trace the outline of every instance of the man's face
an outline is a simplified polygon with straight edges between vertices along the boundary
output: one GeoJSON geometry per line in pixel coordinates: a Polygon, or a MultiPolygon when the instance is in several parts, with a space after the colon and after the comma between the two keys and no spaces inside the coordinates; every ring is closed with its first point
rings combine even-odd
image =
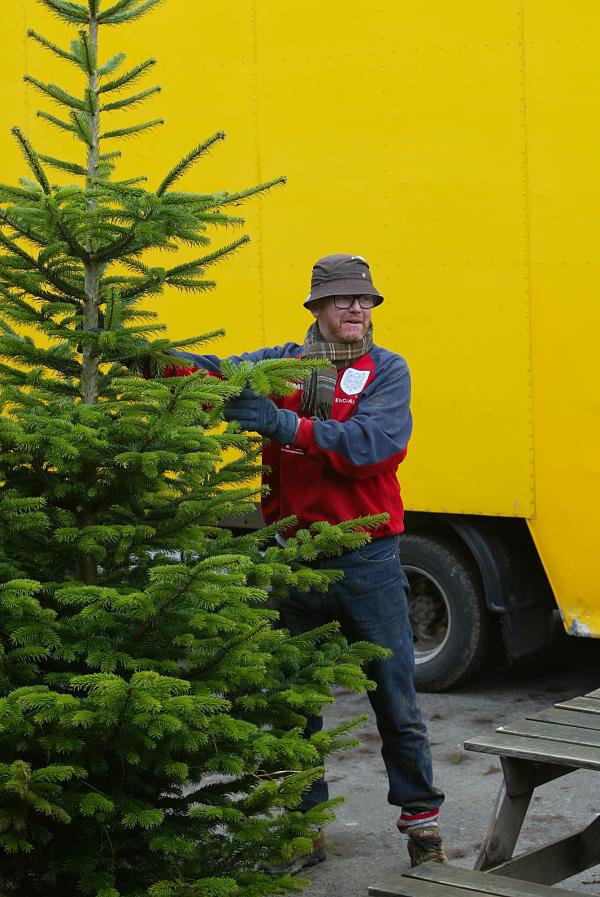
{"type": "Polygon", "coordinates": [[[319,300],[310,306],[310,310],[317,320],[319,329],[324,339],[330,342],[352,343],[357,342],[368,332],[371,321],[371,308],[362,308],[359,303],[359,296],[345,297],[354,299],[350,308],[339,308],[335,306],[334,297],[319,300]]]}

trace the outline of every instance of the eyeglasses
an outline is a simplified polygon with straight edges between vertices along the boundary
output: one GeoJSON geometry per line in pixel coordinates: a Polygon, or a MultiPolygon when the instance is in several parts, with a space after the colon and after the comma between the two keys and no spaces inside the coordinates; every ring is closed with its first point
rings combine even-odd
{"type": "Polygon", "coordinates": [[[351,295],[349,296],[333,296],[333,302],[334,306],[339,309],[347,309],[351,308],[357,299],[361,308],[365,309],[374,307],[376,303],[376,297],[372,295],[351,295]]]}

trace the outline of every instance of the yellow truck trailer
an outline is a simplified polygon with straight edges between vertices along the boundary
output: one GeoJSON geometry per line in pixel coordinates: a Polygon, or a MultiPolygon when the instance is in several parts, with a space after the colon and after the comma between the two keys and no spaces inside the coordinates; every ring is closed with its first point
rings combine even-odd
{"type": "MultiPolygon", "coordinates": [[[[301,338],[308,322],[302,305],[313,260],[329,252],[350,251],[366,256],[386,301],[377,312],[375,341],[406,356],[413,374],[415,432],[400,477],[408,514],[402,556],[409,576],[419,687],[439,690],[472,674],[492,653],[501,632],[507,654],[517,658],[549,642],[558,613],[569,635],[600,637],[600,584],[596,569],[600,450],[599,304],[600,6],[593,0],[565,4],[540,0],[432,0],[428,3],[291,0],[232,0],[225,4],[170,0],[130,31],[130,61],[156,54],[163,93],[156,101],[157,114],[168,113],[163,132],[130,145],[124,174],[161,173],[199,139],[223,128],[230,138],[190,179],[199,190],[232,189],[287,173],[289,186],[245,209],[252,244],[220,271],[218,295],[196,301],[172,295],[161,305],[172,334],[185,335],[224,326],[228,333],[217,351],[223,354],[301,338]]],[[[3,51],[0,55],[2,181],[24,172],[7,130],[18,122],[47,154],[65,148],[63,138],[34,117],[38,101],[20,79],[26,69],[61,83],[60,63],[24,41],[27,26],[58,39],[55,23],[31,0],[19,0],[3,18],[3,51]]],[[[121,35],[117,28],[109,36],[115,52],[121,35]]]]}

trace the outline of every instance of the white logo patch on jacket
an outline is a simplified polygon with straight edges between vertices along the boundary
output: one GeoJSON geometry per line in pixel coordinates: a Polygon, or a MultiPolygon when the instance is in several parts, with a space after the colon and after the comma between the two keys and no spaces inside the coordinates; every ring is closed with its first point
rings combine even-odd
{"type": "Polygon", "coordinates": [[[370,373],[369,371],[361,370],[349,367],[345,370],[340,381],[340,387],[346,395],[356,395],[364,389],[370,373]]]}

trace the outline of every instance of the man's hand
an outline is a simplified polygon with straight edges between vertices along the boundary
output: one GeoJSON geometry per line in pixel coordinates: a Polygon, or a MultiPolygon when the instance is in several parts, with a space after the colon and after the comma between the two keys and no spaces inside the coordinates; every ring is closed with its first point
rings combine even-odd
{"type": "Polygon", "coordinates": [[[254,431],[266,437],[271,438],[284,445],[291,443],[296,435],[299,421],[297,415],[292,411],[278,408],[272,400],[246,388],[238,397],[229,401],[224,407],[224,416],[227,421],[237,421],[243,430],[254,431]]]}

